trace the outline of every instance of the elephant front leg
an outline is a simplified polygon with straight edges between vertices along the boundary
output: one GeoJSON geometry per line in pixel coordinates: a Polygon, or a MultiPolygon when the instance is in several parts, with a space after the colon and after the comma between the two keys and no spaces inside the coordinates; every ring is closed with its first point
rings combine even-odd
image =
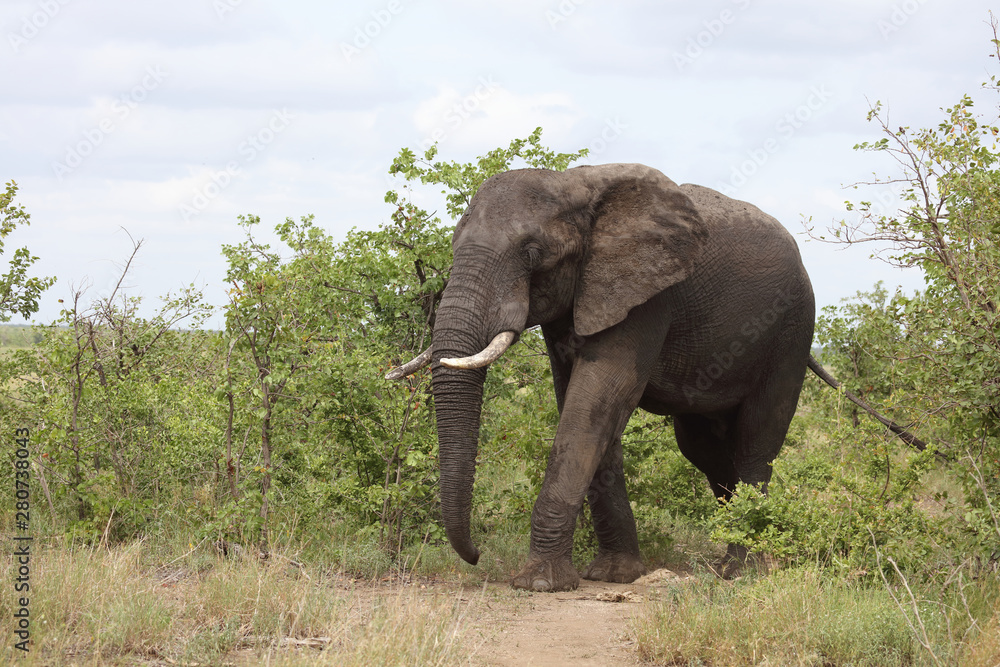
{"type": "Polygon", "coordinates": [[[578,587],[580,577],[572,562],[573,535],[580,506],[579,502],[575,505],[546,498],[544,493],[536,500],[531,522],[531,543],[528,561],[512,581],[513,588],[544,592],[572,590],[578,587]]]}
{"type": "MultiPolygon", "coordinates": [[[[561,433],[557,432],[556,440],[550,453],[548,466],[541,493],[534,506],[531,522],[531,548],[528,562],[512,580],[513,588],[540,591],[573,590],[579,585],[579,575],[572,563],[573,534],[584,494],[574,501],[576,493],[572,491],[570,502],[558,497],[552,490],[556,476],[563,476],[562,488],[568,486],[565,478],[569,471],[561,471],[560,459],[572,454],[567,451],[566,425],[560,419],[561,433]]],[[[551,364],[557,404],[562,418],[576,354],[579,348],[568,321],[542,327],[551,364]]],[[[585,484],[585,480],[579,479],[576,484],[585,484]]]]}
{"type": "MultiPolygon", "coordinates": [[[[638,576],[641,567],[634,524],[624,487],[619,437],[636,404],[647,379],[620,372],[607,372],[600,364],[588,361],[583,356],[575,363],[543,484],[532,514],[531,545],[528,562],[511,584],[516,588],[541,591],[571,590],[579,585],[579,576],[572,563],[573,535],[579,511],[605,458],[615,463],[608,468],[615,476],[609,488],[591,497],[597,504],[598,534],[603,547],[601,555],[588,572],[594,578],[638,576]]],[[[619,364],[614,368],[645,368],[635,363],[629,365],[619,364]]]]}
{"type": "Polygon", "coordinates": [[[532,513],[530,550],[528,561],[512,582],[514,588],[550,592],[576,589],[579,584],[579,574],[572,564],[573,534],[589,481],[592,477],[602,454],[600,442],[590,434],[580,435],[568,433],[573,420],[568,420],[565,410],[550,455],[544,481],[532,513]]]}
{"type": "Polygon", "coordinates": [[[609,488],[594,492],[603,477],[597,474],[604,459],[617,460],[619,473],[621,469],[619,435],[610,436],[606,430],[618,428],[618,418],[596,432],[572,433],[578,423],[593,424],[591,419],[577,421],[568,406],[564,411],[550,457],[543,485],[532,514],[531,544],[528,562],[511,583],[516,588],[538,591],[572,590],[578,586],[580,577],[572,563],[573,536],[579,511],[586,495],[590,498],[600,547],[597,559],[587,569],[586,578],[613,581],[632,581],[645,571],[639,557],[635,525],[624,489],[624,476],[619,480],[613,479],[609,488]],[[617,442],[618,452],[613,451],[617,442]]]}
{"type": "Polygon", "coordinates": [[[598,554],[583,574],[584,579],[621,583],[630,583],[647,572],[640,555],[635,521],[628,498],[623,467],[623,452],[620,436],[608,448],[591,482],[587,497],[599,546],[598,554]]]}
{"type": "MultiPolygon", "coordinates": [[[[572,564],[573,533],[579,511],[599,471],[610,471],[611,477],[599,475],[596,480],[610,479],[610,485],[591,495],[598,534],[602,549],[586,574],[595,578],[636,578],[643,570],[639,560],[635,526],[625,490],[620,437],[646,386],[667,332],[669,318],[663,317],[661,305],[652,300],[633,309],[628,319],[615,326],[586,338],[583,344],[574,348],[571,371],[567,381],[554,363],[557,394],[565,387],[560,407],[560,420],[543,484],[532,514],[532,536],[528,563],[512,581],[513,587],[534,590],[569,590],[578,587],[579,576],[572,564]]],[[[552,355],[554,332],[548,331],[545,338],[552,355]]]]}

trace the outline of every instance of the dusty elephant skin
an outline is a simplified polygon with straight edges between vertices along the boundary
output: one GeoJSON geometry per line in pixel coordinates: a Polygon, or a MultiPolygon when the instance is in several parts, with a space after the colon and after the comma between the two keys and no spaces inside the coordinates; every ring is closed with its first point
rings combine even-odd
{"type": "MultiPolygon", "coordinates": [[[[432,349],[433,386],[440,450],[442,512],[448,538],[460,557],[475,565],[480,554],[471,539],[469,526],[485,367],[467,358],[486,348],[503,350],[496,336],[541,324],[551,364],[560,417],[543,484],[532,514],[529,560],[513,581],[513,587],[539,591],[567,590],[578,586],[579,576],[571,561],[574,523],[584,499],[590,504],[600,551],[583,575],[589,579],[628,583],[645,573],[623,474],[622,431],[635,408],[673,417],[679,448],[707,477],[717,498],[728,498],[738,481],[765,486],[793,415],[810,355],[814,318],[814,295],[793,238],[778,222],[755,207],[698,185],[678,185],[656,170],[641,165],[613,164],[558,172],[530,169],[501,173],[483,184],[455,229],[453,270],[436,316],[432,349]]],[[[739,562],[747,554],[731,546],[730,555],[739,562]]]]}

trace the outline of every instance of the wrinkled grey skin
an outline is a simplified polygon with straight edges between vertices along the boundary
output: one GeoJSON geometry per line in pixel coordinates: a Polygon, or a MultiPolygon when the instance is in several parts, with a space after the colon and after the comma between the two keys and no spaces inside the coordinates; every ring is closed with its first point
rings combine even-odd
{"type": "MultiPolygon", "coordinates": [[[[633,164],[613,164],[565,171],[519,170],[496,175],[481,187],[454,232],[454,266],[436,316],[433,338],[433,385],[440,449],[442,514],[449,539],[459,555],[474,565],[480,556],[470,537],[469,523],[485,369],[456,371],[442,366],[439,359],[476,354],[498,333],[541,325],[551,363],[560,417],[543,484],[532,514],[529,560],[512,582],[514,587],[548,592],[576,588],[580,578],[571,561],[574,525],[584,499],[590,504],[600,551],[583,576],[590,579],[628,583],[644,573],[624,478],[621,433],[635,408],[673,417],[679,449],[706,475],[716,496],[727,499],[738,482],[765,485],[794,412],[808,362],[814,322],[814,296],[793,238],[777,221],[753,206],[696,185],[679,186],[656,170],[633,164]]],[[[746,556],[731,546],[730,557],[746,556]]]]}

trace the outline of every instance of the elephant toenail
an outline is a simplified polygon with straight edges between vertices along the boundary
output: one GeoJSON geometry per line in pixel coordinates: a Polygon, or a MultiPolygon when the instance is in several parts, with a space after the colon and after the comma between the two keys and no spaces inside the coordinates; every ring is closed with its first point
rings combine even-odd
{"type": "Polygon", "coordinates": [[[549,591],[551,587],[550,582],[544,579],[538,578],[540,579],[535,579],[532,583],[532,590],[539,592],[544,592],[549,591]]]}

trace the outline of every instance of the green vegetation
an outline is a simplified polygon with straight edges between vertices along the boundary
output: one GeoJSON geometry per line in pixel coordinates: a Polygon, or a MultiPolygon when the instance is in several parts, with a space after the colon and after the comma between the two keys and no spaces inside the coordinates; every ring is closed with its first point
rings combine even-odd
{"type": "Polygon", "coordinates": [[[42,340],[42,335],[34,330],[31,326],[25,325],[2,325],[0,328],[0,351],[15,348],[23,348],[30,347],[42,340]]]}
{"type": "MultiPolygon", "coordinates": [[[[0,276],[0,322],[8,322],[15,313],[27,318],[38,310],[38,299],[41,293],[55,282],[54,278],[28,277],[28,270],[38,258],[30,254],[27,248],[17,248],[8,261],[8,272],[0,276]]],[[[30,216],[23,207],[14,203],[18,188],[15,182],[11,181],[6,184],[4,192],[0,193],[0,255],[4,250],[4,241],[19,226],[29,226],[30,216]]]]}
{"type": "MultiPolygon", "coordinates": [[[[310,217],[276,225],[277,248],[260,241],[260,218],[240,217],[241,238],[221,249],[228,265],[224,331],[203,330],[210,309],[194,287],[166,297],[151,318],[138,316],[139,300],[119,291],[93,301],[77,292],[51,326],[0,330],[0,433],[31,428],[32,524],[40,554],[33,576],[46,583],[32,599],[38,665],[74,656],[95,664],[120,660],[221,661],[239,653],[250,660],[345,664],[449,664],[462,659],[459,616],[451,602],[418,607],[407,598],[367,606],[360,622],[350,600],[334,587],[338,577],[442,577],[468,585],[508,579],[527,554],[530,510],[541,481],[557,415],[543,341],[531,330],[487,375],[472,528],[485,556],[477,569],[464,565],[451,553],[438,520],[436,441],[428,371],[394,384],[383,373],[428,346],[434,313],[449,275],[451,227],[486,177],[520,165],[564,170],[586,152],[557,153],[544,147],[538,130],[466,165],[437,160],[437,151],[401,151],[389,169],[409,184],[386,194],[390,220],[374,231],[354,230],[338,243],[310,217]],[[441,189],[449,221],[429,215],[410,198],[417,183],[441,189]],[[278,652],[300,640],[312,653],[278,652]]],[[[811,377],[767,495],[748,486],[718,507],[701,475],[679,453],[667,419],[637,413],[623,435],[631,499],[647,561],[697,573],[646,607],[633,624],[641,656],[670,664],[993,664],[1000,649],[1000,407],[1000,344],[997,339],[1000,268],[1000,128],[983,122],[965,97],[935,130],[890,129],[878,105],[870,113],[886,137],[857,148],[893,157],[902,170],[881,183],[903,183],[901,211],[883,215],[871,201],[848,205],[861,216],[833,230],[833,241],[888,241],[890,262],[921,267],[928,285],[918,294],[891,293],[882,286],[823,312],[816,327],[823,361],[854,391],[932,444],[926,452],[914,452],[811,377]],[[725,541],[768,555],[772,573],[724,583],[704,573],[725,541]]],[[[0,320],[32,312],[49,280],[26,278],[32,257],[22,248],[0,286],[0,320]]],[[[28,218],[9,184],[3,199],[1,239],[28,218]]],[[[582,564],[597,547],[585,514],[576,535],[575,556],[582,564]]],[[[16,518],[5,505],[0,526],[10,533],[16,518]]],[[[0,596],[0,616],[11,618],[10,596],[0,596]]],[[[8,465],[2,483],[14,489],[14,465],[8,465]]]]}

